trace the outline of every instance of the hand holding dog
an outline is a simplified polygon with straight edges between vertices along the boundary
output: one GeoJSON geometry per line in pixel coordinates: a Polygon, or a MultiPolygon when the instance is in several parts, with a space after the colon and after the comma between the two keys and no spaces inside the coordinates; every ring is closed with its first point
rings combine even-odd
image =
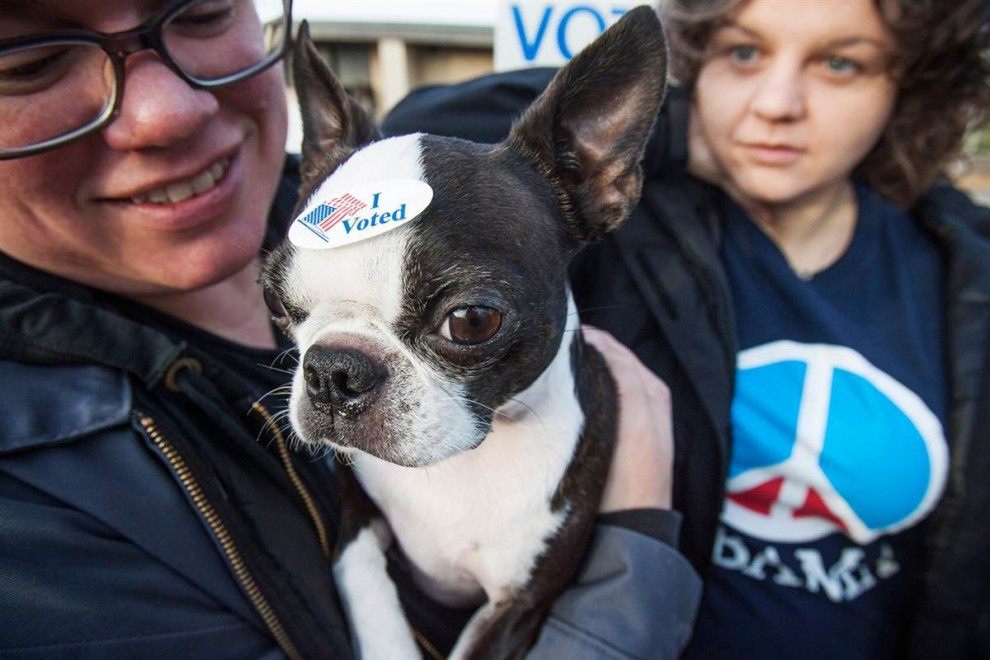
{"type": "Polygon", "coordinates": [[[672,497],[673,437],[671,399],[668,386],[640,362],[632,352],[607,332],[590,326],[583,326],[584,340],[595,347],[605,358],[616,384],[620,410],[617,443],[600,509],[604,513],[615,511],[644,508],[670,509],[672,497]]]}

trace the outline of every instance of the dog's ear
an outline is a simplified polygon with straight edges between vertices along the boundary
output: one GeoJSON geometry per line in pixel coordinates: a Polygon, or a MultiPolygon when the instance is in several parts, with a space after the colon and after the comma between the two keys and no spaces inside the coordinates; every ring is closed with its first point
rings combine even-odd
{"type": "Polygon", "coordinates": [[[666,82],[667,52],[660,21],[651,7],[639,7],[629,12],[559,71],[548,87],[513,126],[508,141],[535,159],[540,169],[559,189],[579,240],[593,242],[625,220],[638,200],[642,183],[641,162],[646,142],[663,98],[666,82]]]}
{"type": "Polygon", "coordinates": [[[303,123],[302,162],[301,167],[302,188],[307,188],[330,173],[358,148],[380,137],[375,121],[346,91],[319,54],[310,36],[308,22],[302,21],[294,47],[293,58],[293,77],[303,123]]]}

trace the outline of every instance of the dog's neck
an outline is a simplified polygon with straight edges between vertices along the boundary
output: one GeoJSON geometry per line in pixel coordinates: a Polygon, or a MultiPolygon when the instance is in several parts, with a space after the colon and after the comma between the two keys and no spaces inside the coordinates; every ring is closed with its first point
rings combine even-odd
{"type": "Polygon", "coordinates": [[[579,340],[579,323],[573,300],[569,299],[567,324],[559,349],[550,365],[531,386],[497,410],[491,432],[480,446],[431,466],[415,468],[397,466],[362,453],[355,454],[353,466],[369,495],[377,502],[403,542],[404,552],[440,586],[431,595],[453,603],[476,597],[482,587],[515,583],[529,575],[537,547],[560,523],[565,511],[553,511],[550,502],[571,460],[585,421],[575,390],[572,359],[573,343],[579,340]],[[490,507],[492,501],[499,501],[499,507],[490,507]]]}

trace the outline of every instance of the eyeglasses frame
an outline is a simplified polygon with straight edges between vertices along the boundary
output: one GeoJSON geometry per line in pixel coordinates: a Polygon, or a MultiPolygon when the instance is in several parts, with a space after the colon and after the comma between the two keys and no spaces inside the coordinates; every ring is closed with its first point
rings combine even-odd
{"type": "Polygon", "coordinates": [[[181,0],[163,7],[138,26],[121,32],[105,33],[93,30],[77,29],[60,30],[38,35],[0,40],[0,53],[48,45],[78,45],[97,46],[107,54],[113,66],[114,78],[112,103],[93,121],[73,131],[31,146],[11,150],[0,148],[0,161],[31,156],[57,149],[107,126],[118,116],[123,98],[126,76],[125,66],[126,58],[135,53],[147,50],[153,50],[170,71],[195,89],[211,90],[244,80],[260,73],[282,59],[292,46],[292,0],[282,0],[286,34],[281,46],[255,65],[237,73],[213,80],[202,80],[188,74],[172,59],[164,45],[163,28],[172,18],[200,0],[181,0]]]}

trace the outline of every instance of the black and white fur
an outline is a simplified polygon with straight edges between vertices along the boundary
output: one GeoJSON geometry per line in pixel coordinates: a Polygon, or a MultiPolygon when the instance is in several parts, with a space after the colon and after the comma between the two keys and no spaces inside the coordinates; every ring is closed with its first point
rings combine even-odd
{"type": "Polygon", "coordinates": [[[335,573],[362,658],[418,657],[419,653],[385,568],[384,550],[395,538],[428,594],[451,605],[481,604],[457,643],[451,657],[518,657],[531,643],[552,600],[576,570],[588,538],[608,470],[617,419],[614,386],[600,355],[582,342],[577,314],[566,281],[566,265],[577,250],[622,223],[639,197],[643,149],[664,91],[666,53],[660,24],[651,8],[635,9],[567,65],[515,125],[505,143],[486,145],[421,134],[375,141],[374,128],[321,61],[303,26],[293,68],[304,120],[302,204],[328,176],[340,186],[394,178],[425,180],[435,192],[429,208],[402,227],[366,241],[324,251],[283,245],[268,260],[263,278],[274,314],[299,347],[302,362],[294,377],[290,406],[295,433],[308,445],[333,446],[349,466],[339,469],[344,513],[335,573]],[[473,345],[451,340],[451,315],[465,309],[497,311],[502,320],[493,336],[473,345]]]}

